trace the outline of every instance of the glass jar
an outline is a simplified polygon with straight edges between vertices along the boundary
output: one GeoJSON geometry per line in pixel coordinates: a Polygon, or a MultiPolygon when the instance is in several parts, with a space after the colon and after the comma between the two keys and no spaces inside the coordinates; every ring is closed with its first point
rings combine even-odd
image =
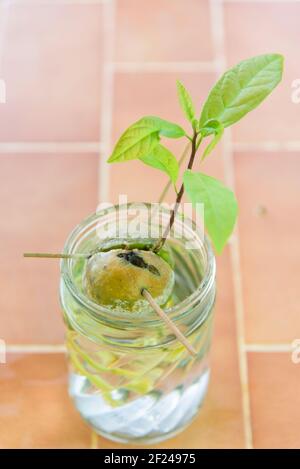
{"type": "MultiPolygon", "coordinates": [[[[170,235],[167,244],[175,264],[175,285],[172,297],[164,310],[197,351],[197,356],[193,358],[154,311],[146,315],[129,313],[120,315],[91,301],[84,293],[82,278],[85,259],[78,257],[63,259],[61,263],[61,278],[60,297],[67,330],[66,341],[70,368],[69,383],[69,393],[83,419],[98,433],[114,441],[147,444],[162,441],[177,433],[190,423],[197,413],[206,394],[209,378],[208,352],[210,347],[215,296],[215,259],[207,239],[202,240],[193,223],[177,214],[174,227],[181,236],[170,235]],[[193,249],[186,247],[193,240],[193,249]]],[[[97,212],[77,226],[68,238],[64,250],[66,254],[90,253],[98,246],[100,233],[106,232],[109,237],[116,235],[116,225],[131,222],[134,216],[131,205],[121,205],[97,212]]],[[[147,226],[153,229],[155,222],[160,227],[168,223],[170,211],[166,209],[159,209],[159,221],[154,222],[149,214],[149,207],[146,203],[143,208],[147,226]]],[[[131,239],[138,237],[135,233],[130,235],[131,239]]]]}

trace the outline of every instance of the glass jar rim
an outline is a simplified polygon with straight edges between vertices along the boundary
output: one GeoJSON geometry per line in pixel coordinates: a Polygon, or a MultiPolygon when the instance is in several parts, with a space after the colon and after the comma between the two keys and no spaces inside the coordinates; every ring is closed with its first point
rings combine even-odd
{"type": "MultiPolygon", "coordinates": [[[[110,309],[95,303],[85,295],[79,291],[72,278],[71,267],[71,258],[62,258],[60,264],[62,277],[66,285],[78,303],[82,305],[88,313],[92,315],[93,319],[110,324],[115,324],[117,320],[119,328],[136,326],[157,325],[162,323],[162,320],[154,315],[153,318],[135,315],[129,313],[128,316],[121,315],[110,309]]],[[[196,303],[204,301],[214,284],[216,272],[216,266],[215,257],[210,242],[205,234],[202,241],[195,228],[195,222],[187,217],[184,218],[188,221],[194,234],[197,234],[198,239],[201,243],[206,255],[206,264],[204,273],[201,281],[196,289],[188,296],[183,300],[164,310],[173,322],[178,322],[186,316],[185,314],[196,303]]],[[[64,254],[72,254],[72,248],[75,242],[86,227],[99,219],[110,211],[114,211],[131,207],[133,203],[129,203],[118,205],[112,205],[99,211],[93,213],[81,221],[71,232],[66,240],[63,251],[64,254]]],[[[160,213],[168,214],[171,211],[163,207],[159,208],[160,213]]],[[[181,219],[179,212],[175,218],[175,223],[179,222],[185,224],[181,219]]],[[[150,209],[150,203],[140,203],[137,205],[142,205],[150,209]]]]}

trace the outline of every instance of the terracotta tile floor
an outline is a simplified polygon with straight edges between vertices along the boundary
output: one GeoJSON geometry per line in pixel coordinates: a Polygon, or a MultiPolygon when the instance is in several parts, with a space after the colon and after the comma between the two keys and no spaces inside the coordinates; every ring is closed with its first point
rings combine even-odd
{"type": "Polygon", "coordinates": [[[286,153],[282,152],[258,152],[254,153],[235,154],[235,161],[237,193],[240,205],[240,214],[239,221],[242,277],[244,298],[246,330],[246,338],[249,343],[290,343],[299,336],[300,326],[300,311],[298,298],[299,282],[300,247],[299,243],[300,231],[300,225],[295,214],[300,213],[299,152],[286,153]]]}
{"type": "Polygon", "coordinates": [[[272,93],[272,98],[268,100],[238,125],[233,128],[233,134],[236,141],[246,143],[253,143],[270,141],[283,142],[299,140],[300,126],[300,106],[292,102],[292,82],[300,76],[299,56],[294,45],[299,42],[299,26],[300,4],[293,2],[262,2],[258,6],[255,2],[226,2],[224,9],[226,30],[231,32],[226,35],[225,46],[229,65],[232,65],[247,57],[262,53],[275,51],[281,53],[285,56],[285,70],[282,85],[272,93]]]}
{"type": "Polygon", "coordinates": [[[213,50],[209,22],[209,0],[189,0],[187,9],[186,0],[154,0],[142,3],[138,0],[117,1],[116,29],[116,60],[121,61],[152,61],[156,62],[171,61],[210,61],[213,57],[213,50]]]}
{"type": "Polygon", "coordinates": [[[103,35],[100,25],[102,20],[102,5],[20,5],[11,5],[3,41],[3,53],[1,63],[1,77],[7,84],[7,104],[0,107],[0,141],[80,141],[97,140],[99,136],[99,109],[103,55],[102,49],[103,35]]]}
{"type": "Polygon", "coordinates": [[[7,343],[19,344],[60,343],[63,339],[63,329],[58,298],[59,264],[56,260],[23,259],[23,252],[29,251],[56,252],[61,250],[70,230],[83,218],[94,211],[97,203],[97,156],[88,154],[58,154],[52,155],[38,154],[34,155],[10,154],[0,154],[0,171],[1,177],[0,192],[2,224],[1,229],[1,249],[0,280],[2,287],[0,302],[1,337],[5,338],[7,343]]]}
{"type": "Polygon", "coordinates": [[[293,364],[290,353],[249,353],[249,362],[250,389],[252,401],[251,407],[254,444],[256,448],[295,448],[299,449],[300,443],[299,428],[300,416],[299,412],[300,406],[300,361],[293,364]]]}
{"type": "Polygon", "coordinates": [[[67,394],[67,378],[65,358],[62,354],[9,354],[6,366],[0,368],[1,391],[0,418],[0,448],[86,448],[90,446],[90,432],[73,407],[67,394]]]}
{"type": "MultiPolygon", "coordinates": [[[[300,337],[299,267],[300,263],[299,239],[300,107],[292,101],[292,82],[299,78],[299,2],[269,1],[189,0],[189,8],[184,0],[155,0],[141,4],[138,0],[125,0],[90,2],[37,2],[0,3],[0,79],[6,83],[6,104],[0,103],[0,166],[1,254],[0,339],[7,343],[7,364],[0,363],[0,448],[114,448],[119,446],[93,434],[76,413],[67,394],[67,371],[62,346],[64,329],[57,297],[59,270],[56,261],[23,260],[22,253],[27,250],[53,251],[60,250],[67,235],[74,225],[95,209],[100,193],[103,201],[116,201],[120,192],[137,201],[157,199],[166,180],[162,174],[137,162],[106,167],[105,163],[112,145],[125,128],[143,115],[153,114],[185,125],[176,97],[175,79],[183,80],[200,108],[223,63],[231,65],[248,56],[269,51],[282,52],[286,57],[283,83],[263,105],[234,127],[231,135],[227,132],[226,146],[219,145],[201,170],[235,185],[240,207],[238,230],[218,262],[218,295],[211,360],[212,376],[207,398],[200,414],[188,430],[157,447],[184,448],[300,448],[299,386],[300,364],[292,361],[292,342],[300,337]],[[102,148],[101,159],[89,145],[94,143],[102,148]]],[[[169,141],[169,147],[178,156],[182,150],[182,141],[169,141]]],[[[174,200],[170,191],[167,201],[174,200]]]]}

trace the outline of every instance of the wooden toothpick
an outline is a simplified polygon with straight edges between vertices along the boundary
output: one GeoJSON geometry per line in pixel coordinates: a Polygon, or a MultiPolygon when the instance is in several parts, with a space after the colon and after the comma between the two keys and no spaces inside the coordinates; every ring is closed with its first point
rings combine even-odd
{"type": "Polygon", "coordinates": [[[195,357],[197,356],[197,353],[193,346],[192,346],[186,338],[177,327],[170,319],[167,315],[160,307],[155,301],[149,292],[145,289],[144,288],[141,292],[142,296],[146,299],[153,309],[160,317],[174,334],[177,338],[185,347],[192,356],[195,357]]]}
{"type": "Polygon", "coordinates": [[[67,259],[72,258],[87,258],[87,255],[85,254],[73,254],[53,253],[24,253],[23,255],[24,257],[37,258],[63,258],[67,259]]]}

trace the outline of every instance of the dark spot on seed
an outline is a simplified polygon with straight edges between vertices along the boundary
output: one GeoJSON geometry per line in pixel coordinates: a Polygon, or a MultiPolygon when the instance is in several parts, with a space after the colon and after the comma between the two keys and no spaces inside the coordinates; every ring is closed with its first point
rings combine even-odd
{"type": "Polygon", "coordinates": [[[154,265],[148,264],[147,267],[148,270],[155,275],[160,275],[160,272],[159,271],[154,265]]]}
{"type": "Polygon", "coordinates": [[[142,257],[137,254],[133,251],[129,251],[127,252],[118,254],[117,257],[122,258],[136,267],[145,268],[147,267],[147,263],[144,261],[142,257]]]}
{"type": "Polygon", "coordinates": [[[158,269],[153,265],[146,263],[143,258],[133,251],[127,251],[129,252],[121,253],[117,254],[117,257],[121,258],[128,262],[137,267],[142,268],[149,270],[152,274],[156,275],[160,275],[160,273],[158,269]]]}

